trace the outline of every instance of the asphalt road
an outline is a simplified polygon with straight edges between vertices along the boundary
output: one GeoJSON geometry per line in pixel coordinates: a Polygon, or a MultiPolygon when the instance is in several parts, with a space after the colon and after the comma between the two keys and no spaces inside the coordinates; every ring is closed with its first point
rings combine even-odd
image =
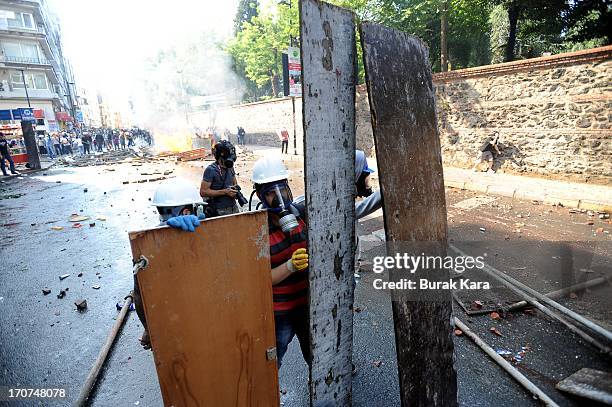
{"type": "MultiPolygon", "coordinates": [[[[107,166],[54,169],[0,183],[0,387],[66,387],[69,398],[43,405],[66,405],[75,399],[118,313],[115,306],[132,289],[131,256],[127,232],[158,225],[158,217],[149,200],[158,182],[133,183],[173,169],[171,176],[180,175],[199,182],[202,164],[176,166],[168,161],[134,166],[129,163],[107,166]],[[75,229],[68,220],[72,213],[90,217],[75,229]],[[85,298],[89,304],[86,312],[76,312],[73,302],[85,298]],[[69,289],[65,298],[56,298],[60,289],[69,289]],[[52,291],[46,296],[42,291],[46,286],[52,291]],[[52,230],[52,226],[63,226],[63,230],[52,230]],[[60,282],[59,275],[71,274],[60,282]]],[[[610,263],[610,235],[599,231],[612,229],[608,222],[582,213],[572,214],[566,209],[500,198],[471,209],[457,209],[453,205],[479,195],[471,192],[448,190],[447,195],[449,214],[449,237],[456,246],[475,253],[487,251],[489,263],[544,293],[586,278],[612,274],[610,263]],[[560,272],[559,261],[566,261],[568,249],[574,262],[571,272],[560,272]]],[[[558,323],[539,315],[517,312],[495,321],[488,316],[468,317],[457,307],[456,314],[495,348],[516,352],[526,345],[530,349],[517,367],[563,406],[580,405],[579,401],[565,397],[553,388],[557,381],[585,366],[610,371],[612,364],[558,323]],[[488,331],[494,325],[504,336],[498,337],[488,331]]],[[[371,288],[375,274],[364,270],[357,284],[354,327],[354,359],[358,371],[354,379],[354,406],[399,406],[399,388],[389,293],[371,288]]],[[[93,394],[92,406],[138,405],[162,406],[152,353],[141,348],[137,340],[143,330],[134,312],[130,315],[93,394]]],[[[464,336],[455,337],[460,404],[468,406],[537,405],[535,401],[464,336]]],[[[294,340],[280,370],[282,402],[289,407],[308,404],[308,371],[294,340]]],[[[560,302],[612,329],[612,291],[608,285],[560,302]]],[[[358,233],[364,237],[383,228],[381,216],[358,223],[358,233]]],[[[240,176],[243,189],[249,189],[246,163],[240,176]]],[[[377,250],[373,243],[363,254],[365,264],[377,250]]],[[[9,405],[35,405],[31,402],[13,402],[9,405]]]]}

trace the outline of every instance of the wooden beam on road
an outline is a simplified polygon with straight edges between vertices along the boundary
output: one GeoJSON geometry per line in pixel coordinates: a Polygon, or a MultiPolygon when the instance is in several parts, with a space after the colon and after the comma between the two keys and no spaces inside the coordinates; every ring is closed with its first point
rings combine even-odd
{"type": "Polygon", "coordinates": [[[351,406],[354,267],[354,191],[356,53],[354,15],[349,11],[314,0],[301,0],[300,7],[301,54],[303,75],[303,114],[307,216],[309,229],[310,279],[310,318],[312,362],[310,376],[311,406],[351,406]]]}
{"type": "MultiPolygon", "coordinates": [[[[439,136],[437,126],[434,93],[427,48],[421,41],[402,32],[366,22],[360,28],[372,122],[383,203],[384,221],[387,241],[391,243],[391,250],[414,249],[413,255],[421,255],[421,247],[429,255],[445,256],[447,239],[446,207],[439,136]]],[[[451,292],[435,292],[436,299],[410,298],[407,294],[392,290],[392,301],[402,406],[457,406],[456,373],[453,366],[453,346],[451,322],[452,300],[451,292]]],[[[431,270],[426,276],[437,279],[444,277],[444,270],[431,270]]],[[[391,278],[410,277],[391,272],[391,278]]]]}

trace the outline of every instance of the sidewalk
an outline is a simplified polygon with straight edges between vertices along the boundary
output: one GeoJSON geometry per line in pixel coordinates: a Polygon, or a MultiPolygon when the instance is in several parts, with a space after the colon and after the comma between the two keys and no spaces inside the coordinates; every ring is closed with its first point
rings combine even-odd
{"type": "Polygon", "coordinates": [[[16,169],[18,172],[18,174],[11,174],[7,176],[3,176],[0,172],[0,179],[4,181],[17,177],[27,175],[38,172],[47,170],[54,165],[55,161],[45,156],[40,156],[41,169],[35,170],[31,170],[26,167],[24,163],[16,164],[16,169]]]}
{"type": "Polygon", "coordinates": [[[567,207],[612,213],[612,187],[582,183],[565,182],[556,180],[550,180],[539,178],[498,173],[473,172],[467,169],[444,167],[445,186],[504,196],[522,200],[535,200],[542,201],[547,204],[561,204],[567,207]]]}
{"type": "MultiPolygon", "coordinates": [[[[541,201],[547,204],[560,204],[566,207],[612,213],[612,186],[607,186],[551,180],[540,178],[497,173],[474,172],[468,169],[445,167],[444,172],[445,185],[449,187],[469,190],[488,194],[504,196],[521,200],[534,200],[541,201]]],[[[275,147],[247,145],[246,148],[258,156],[279,155],[280,149],[275,147]]],[[[283,159],[294,161],[303,161],[303,155],[283,154],[283,159]]],[[[368,157],[368,166],[377,169],[376,160],[368,157]]]]}

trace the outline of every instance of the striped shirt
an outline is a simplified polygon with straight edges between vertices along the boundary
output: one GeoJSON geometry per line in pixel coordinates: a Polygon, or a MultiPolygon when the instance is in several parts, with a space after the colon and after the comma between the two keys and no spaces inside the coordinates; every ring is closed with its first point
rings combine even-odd
{"type": "MultiPolygon", "coordinates": [[[[279,314],[286,313],[298,307],[307,303],[309,282],[308,275],[308,269],[301,271],[297,271],[273,286],[273,296],[274,310],[275,314],[279,314]]],[[[307,232],[306,225],[302,219],[298,219],[299,226],[288,234],[285,234],[279,227],[271,227],[269,233],[271,267],[275,268],[290,260],[294,251],[300,248],[307,248],[307,232]]]]}

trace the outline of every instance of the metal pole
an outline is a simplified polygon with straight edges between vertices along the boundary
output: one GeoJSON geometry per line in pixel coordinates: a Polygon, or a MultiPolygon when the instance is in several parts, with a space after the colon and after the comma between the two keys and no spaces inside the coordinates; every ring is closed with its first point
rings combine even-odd
{"type": "MultiPolygon", "coordinates": [[[[490,273],[499,277],[540,301],[546,304],[583,325],[610,341],[612,341],[612,333],[588,319],[561,305],[553,300],[522,283],[502,272],[490,266],[485,265],[485,269],[490,273]]],[[[451,246],[453,250],[457,250],[460,254],[465,255],[458,249],[451,246]]]]}
{"type": "Polygon", "coordinates": [[[31,105],[29,95],[27,90],[27,86],[25,78],[24,70],[22,69],[20,69],[21,75],[22,73],[22,78],[24,86],[24,88],[28,105],[29,108],[31,108],[31,105]]]}
{"type": "Polygon", "coordinates": [[[133,292],[131,292],[126,298],[120,313],[107,338],[94,364],[89,373],[78,398],[73,405],[75,407],[79,407],[85,405],[96,382],[100,371],[108,355],[127,314],[133,301],[133,292]]]}
{"type": "Polygon", "coordinates": [[[454,317],[453,320],[456,328],[460,329],[467,336],[500,366],[524,387],[547,406],[554,406],[558,407],[558,405],[540,389],[523,375],[507,361],[499,355],[487,344],[456,317],[454,317]]]}
{"type": "Polygon", "coordinates": [[[295,97],[291,97],[292,101],[292,111],[293,127],[293,131],[294,151],[294,155],[297,155],[297,145],[296,124],[296,114],[295,101],[295,97]]]}
{"type": "MultiPolygon", "coordinates": [[[[606,354],[612,354],[612,349],[592,337],[578,327],[566,320],[566,319],[547,308],[527,293],[503,278],[492,271],[494,269],[490,266],[485,264],[485,266],[482,270],[486,273],[491,276],[504,285],[545,314],[550,317],[560,322],[587,342],[598,348],[602,352],[606,354]]],[[[462,256],[466,256],[466,253],[462,251],[453,245],[449,245],[449,248],[462,256]]]]}

